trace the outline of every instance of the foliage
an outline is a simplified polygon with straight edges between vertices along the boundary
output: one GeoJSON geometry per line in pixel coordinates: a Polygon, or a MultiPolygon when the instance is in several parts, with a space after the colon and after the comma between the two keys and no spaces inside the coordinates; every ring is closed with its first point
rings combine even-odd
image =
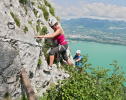
{"type": "Polygon", "coordinates": [[[34,7],[33,11],[35,16],[37,17],[37,14],[38,12],[34,7]]]}
{"type": "Polygon", "coordinates": [[[44,35],[48,33],[47,27],[45,26],[43,26],[41,30],[40,35],[44,35]]]}
{"type": "Polygon", "coordinates": [[[36,30],[38,34],[39,32],[39,35],[44,35],[48,33],[48,30],[46,26],[43,26],[41,29],[41,25],[39,21],[38,21],[36,26],[36,30]]]}
{"type": "Polygon", "coordinates": [[[24,30],[25,33],[28,32],[28,27],[26,25],[23,30],[24,30]]]}
{"type": "Polygon", "coordinates": [[[41,22],[37,22],[36,29],[37,33],[40,33],[41,30],[40,23],[41,22]]]}
{"type": "Polygon", "coordinates": [[[29,24],[32,25],[32,21],[28,21],[29,24]]]}
{"type": "Polygon", "coordinates": [[[19,0],[19,2],[23,4],[27,4],[28,0],[19,0]]]}
{"type": "Polygon", "coordinates": [[[44,0],[45,5],[49,7],[49,10],[52,16],[55,16],[55,10],[47,0],[44,0]]]}
{"type": "MultiPolygon", "coordinates": [[[[114,62],[110,65],[113,67],[113,70],[111,71],[107,69],[103,69],[102,67],[94,68],[91,67],[91,64],[88,64],[87,61],[86,55],[83,60],[84,67],[82,69],[83,71],[78,70],[78,68],[70,67],[65,67],[67,71],[69,71],[70,76],[72,76],[67,79],[63,81],[59,82],[59,84],[53,88],[52,88],[49,90],[47,95],[45,95],[46,99],[49,100],[124,100],[125,96],[124,91],[124,86],[123,84],[125,81],[124,75],[119,70],[118,71],[119,67],[117,63],[118,62],[114,62]]],[[[41,100],[43,100],[42,98],[41,100]]]]}
{"type": "Polygon", "coordinates": [[[9,92],[6,92],[4,95],[4,100],[11,100],[11,96],[9,92]]]}
{"type": "Polygon", "coordinates": [[[49,54],[48,56],[47,52],[49,49],[51,44],[46,38],[43,49],[44,55],[46,59],[46,60],[49,64],[49,54]]]}
{"type": "Polygon", "coordinates": [[[38,60],[38,65],[37,65],[38,67],[39,69],[42,63],[41,56],[38,60]]]}
{"type": "Polygon", "coordinates": [[[46,6],[40,5],[42,6],[37,7],[42,10],[45,20],[47,21],[49,17],[49,14],[47,10],[46,6]]]}
{"type": "Polygon", "coordinates": [[[49,7],[49,10],[52,16],[55,16],[55,10],[52,6],[50,9],[49,7]]]}
{"type": "Polygon", "coordinates": [[[20,27],[20,21],[18,17],[17,18],[17,14],[16,16],[13,12],[10,12],[11,15],[15,22],[18,27],[20,27]]]}
{"type": "Polygon", "coordinates": [[[21,98],[21,100],[28,100],[26,96],[26,95],[23,94],[21,98]]]}
{"type": "Polygon", "coordinates": [[[50,3],[46,0],[44,0],[45,5],[49,7],[52,7],[50,3]]]}
{"type": "Polygon", "coordinates": [[[34,5],[35,5],[35,2],[32,1],[31,4],[34,5]]]}

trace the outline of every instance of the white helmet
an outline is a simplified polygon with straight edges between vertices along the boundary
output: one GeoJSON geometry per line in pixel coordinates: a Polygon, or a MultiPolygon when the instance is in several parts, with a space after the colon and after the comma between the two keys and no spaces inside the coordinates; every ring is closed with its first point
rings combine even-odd
{"type": "Polygon", "coordinates": [[[50,17],[48,21],[49,25],[52,26],[53,26],[58,22],[56,18],[54,17],[50,17]]]}
{"type": "Polygon", "coordinates": [[[76,53],[80,54],[82,52],[79,50],[77,50],[76,53]]]}

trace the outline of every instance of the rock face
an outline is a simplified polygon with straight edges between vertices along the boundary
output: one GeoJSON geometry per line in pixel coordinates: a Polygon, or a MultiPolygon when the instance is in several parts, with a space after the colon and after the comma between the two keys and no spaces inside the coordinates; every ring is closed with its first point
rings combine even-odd
{"type": "Polygon", "coordinates": [[[42,96],[51,83],[56,83],[59,79],[61,80],[70,76],[67,74],[62,70],[57,69],[55,65],[50,73],[43,72],[46,68],[47,70],[47,62],[46,62],[43,50],[44,40],[41,41],[41,47],[39,43],[38,44],[34,38],[35,35],[40,34],[39,32],[39,28],[42,27],[46,27],[48,31],[48,32],[52,32],[47,22],[44,17],[43,12],[40,8],[39,6],[45,6],[47,9],[49,15],[50,15],[49,8],[50,7],[46,6],[44,0],[22,0],[23,1],[28,1],[23,4],[20,2],[21,0],[0,0],[0,100],[4,99],[3,98],[7,93],[14,99],[19,99],[21,96],[23,89],[22,91],[22,86],[20,80],[19,73],[23,67],[24,68],[25,68],[28,74],[33,88],[35,92],[38,96],[42,96]]]}

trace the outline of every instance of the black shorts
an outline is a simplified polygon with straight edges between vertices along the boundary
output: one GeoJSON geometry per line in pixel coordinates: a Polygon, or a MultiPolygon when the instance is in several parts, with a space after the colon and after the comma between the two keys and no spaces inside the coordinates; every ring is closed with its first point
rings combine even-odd
{"type": "Polygon", "coordinates": [[[50,52],[49,51],[49,55],[55,55],[56,53],[60,53],[62,55],[63,59],[67,61],[68,59],[66,49],[67,51],[68,45],[67,44],[65,45],[59,45],[56,47],[52,48],[50,52]]]}

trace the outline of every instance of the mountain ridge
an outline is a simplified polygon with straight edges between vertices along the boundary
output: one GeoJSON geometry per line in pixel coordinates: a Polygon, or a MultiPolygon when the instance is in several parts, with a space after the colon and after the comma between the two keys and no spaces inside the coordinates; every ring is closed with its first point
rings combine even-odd
{"type": "MultiPolygon", "coordinates": [[[[126,45],[126,22],[122,21],[118,21],[102,20],[86,18],[80,18],[78,19],[62,20],[62,24],[64,29],[65,29],[65,32],[69,35],[74,35],[74,39],[76,39],[75,35],[79,35],[84,36],[93,37],[93,39],[91,40],[91,38],[88,39],[89,38],[81,38],[81,40],[84,39],[83,40],[87,39],[86,40],[90,41],[90,40],[96,42],[95,41],[97,40],[97,42],[104,43],[117,44],[126,45]],[[94,39],[96,40],[93,40],[94,39]]],[[[67,37],[70,38],[72,37],[67,37]]]]}

